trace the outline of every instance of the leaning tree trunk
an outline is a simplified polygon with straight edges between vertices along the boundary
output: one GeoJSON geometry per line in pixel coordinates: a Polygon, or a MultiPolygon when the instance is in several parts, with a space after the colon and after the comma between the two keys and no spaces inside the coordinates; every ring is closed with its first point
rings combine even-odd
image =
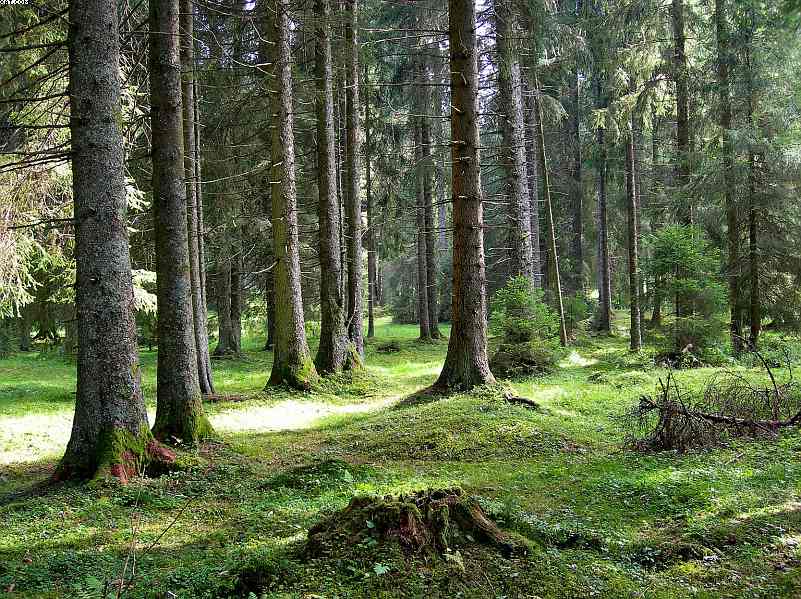
{"type": "Polygon", "coordinates": [[[537,113],[536,118],[537,130],[536,134],[539,168],[541,175],[547,233],[548,253],[548,271],[553,280],[555,298],[560,324],[560,342],[563,347],[567,345],[568,341],[560,272],[551,198],[550,175],[548,169],[548,163],[545,145],[542,109],[539,97],[539,85],[537,77],[535,76],[534,102],[537,113]]]}
{"type": "Polygon", "coordinates": [[[501,111],[503,155],[506,194],[508,199],[509,237],[511,253],[511,274],[532,278],[532,253],[530,223],[530,207],[525,147],[524,111],[518,46],[521,34],[516,15],[511,6],[511,0],[495,0],[496,23],[496,41],[499,67],[498,72],[499,102],[501,111]]]}
{"type": "Polygon", "coordinates": [[[116,3],[112,0],[73,0],[69,6],[69,61],[73,190],[75,223],[76,297],[79,342],[75,410],[71,436],[65,453],[54,475],[54,479],[88,478],[110,473],[124,481],[144,468],[156,446],[148,427],[147,415],[141,391],[141,374],[138,357],[126,213],[126,197],[123,140],[118,117],[120,111],[119,40],[116,3]]]}
{"type": "Polygon", "coordinates": [[[315,360],[316,369],[323,374],[338,372],[345,368],[349,343],[345,326],[345,309],[341,285],[342,273],[340,238],[340,219],[337,183],[336,137],[334,124],[333,74],[331,40],[331,15],[330,0],[315,0],[314,8],[317,24],[315,54],[316,82],[317,150],[318,209],[319,231],[321,328],[319,345],[315,360]]]}
{"type": "Polygon", "coordinates": [[[443,390],[469,389],[495,380],[488,366],[482,196],[480,178],[478,110],[478,77],[476,35],[476,9],[474,0],[449,0],[450,77],[452,106],[451,119],[451,133],[453,224],[453,274],[452,327],[445,363],[435,386],[443,390]]]}
{"type": "Polygon", "coordinates": [[[362,293],[362,223],[360,186],[362,133],[361,133],[359,87],[359,45],[358,28],[359,0],[347,0],[346,33],[346,76],[347,80],[346,101],[346,167],[347,203],[346,207],[348,242],[347,254],[348,270],[347,276],[348,286],[348,335],[356,353],[362,359],[364,354],[363,338],[362,293]]]}
{"type": "Polygon", "coordinates": [[[273,133],[272,156],[273,169],[271,181],[273,238],[276,263],[275,270],[276,334],[273,366],[269,383],[273,385],[286,384],[294,388],[305,389],[318,377],[306,341],[302,299],[298,231],[292,101],[292,75],[290,35],[289,0],[274,0],[270,8],[275,10],[270,17],[270,31],[272,38],[274,85],[277,90],[272,97],[272,113],[278,117],[273,133]]]}
{"type": "Polygon", "coordinates": [[[203,266],[200,257],[200,225],[196,160],[197,154],[195,99],[194,46],[194,14],[191,0],[181,0],[181,45],[183,121],[184,163],[186,183],[188,240],[189,248],[191,288],[195,345],[197,361],[199,387],[202,394],[213,394],[214,390],[211,367],[205,305],[202,284],[203,277],[201,273],[203,266]]]}
{"type": "Polygon", "coordinates": [[[419,175],[422,171],[422,147],[421,143],[422,119],[416,119],[413,125],[414,131],[414,141],[415,163],[418,169],[418,174],[416,178],[415,210],[416,218],[416,249],[417,297],[418,308],[419,338],[424,341],[431,339],[429,324],[428,286],[426,262],[425,221],[422,177],[419,175]]]}
{"type": "Polygon", "coordinates": [[[642,342],[641,331],[641,318],[639,284],[639,251],[638,208],[637,201],[633,126],[630,118],[626,139],[626,149],[625,172],[627,200],[627,232],[630,308],[630,348],[634,351],[640,351],[642,342]]]}
{"type": "Polygon", "coordinates": [[[158,332],[159,346],[157,362],[157,412],[153,432],[158,439],[178,439],[191,444],[212,434],[211,426],[204,413],[198,384],[191,289],[190,259],[187,226],[187,211],[184,161],[180,55],[179,50],[179,0],[163,0],[150,3],[150,75],[153,196],[156,248],[158,332]]]}
{"type": "Polygon", "coordinates": [[[732,113],[730,92],[729,69],[731,58],[728,29],[726,23],[725,0],[715,0],[715,23],[717,42],[717,78],[720,107],[720,125],[722,138],[723,166],[723,187],[727,226],[727,240],[728,254],[727,273],[729,285],[730,325],[730,334],[732,346],[735,355],[739,355],[743,348],[739,298],[740,272],[740,232],[733,177],[734,150],[730,132],[732,127],[732,113]]]}

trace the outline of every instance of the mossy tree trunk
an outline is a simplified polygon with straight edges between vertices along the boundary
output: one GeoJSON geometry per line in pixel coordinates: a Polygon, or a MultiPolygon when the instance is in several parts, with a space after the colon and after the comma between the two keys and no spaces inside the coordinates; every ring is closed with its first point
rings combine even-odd
{"type": "Polygon", "coordinates": [[[334,124],[333,71],[331,37],[331,11],[330,0],[315,0],[314,9],[316,24],[316,36],[315,53],[317,137],[317,162],[320,275],[320,310],[321,316],[320,341],[315,359],[315,366],[321,374],[337,373],[345,368],[348,352],[348,338],[345,326],[345,309],[341,283],[342,275],[341,251],[339,234],[340,220],[338,201],[336,151],[336,140],[334,124]]]}
{"type": "Polygon", "coordinates": [[[198,380],[201,394],[214,394],[210,356],[205,303],[204,299],[202,271],[204,267],[201,257],[201,224],[199,194],[198,169],[196,163],[198,156],[196,132],[194,49],[194,12],[191,0],[181,0],[181,14],[180,19],[181,37],[182,91],[184,154],[184,163],[186,183],[188,242],[189,246],[191,291],[195,345],[198,371],[198,380]]]}
{"type": "Polygon", "coordinates": [[[179,0],[164,0],[150,3],[150,76],[153,196],[156,248],[158,334],[159,344],[157,363],[157,409],[153,435],[162,440],[177,439],[191,444],[211,435],[212,430],[203,410],[198,380],[197,356],[195,343],[190,258],[187,224],[186,172],[184,162],[179,15],[179,0]]]}
{"type": "Polygon", "coordinates": [[[308,347],[305,332],[300,273],[292,102],[292,68],[291,61],[289,0],[273,0],[267,10],[268,30],[274,43],[271,47],[273,80],[272,110],[275,120],[273,132],[272,155],[273,170],[271,182],[273,239],[276,263],[274,283],[276,307],[276,328],[273,366],[269,382],[272,385],[286,384],[294,388],[305,389],[318,377],[308,347]]]}
{"type": "Polygon", "coordinates": [[[72,431],[65,453],[54,476],[57,480],[93,478],[98,475],[109,474],[125,479],[140,469],[148,459],[148,448],[153,442],[142,395],[134,316],[133,291],[127,230],[123,140],[120,125],[119,39],[116,2],[109,0],[73,0],[69,6],[69,61],[73,190],[75,223],[76,305],[78,324],[77,390],[72,431]]]}
{"type": "Polygon", "coordinates": [[[453,267],[452,328],[445,362],[435,387],[445,391],[467,389],[495,381],[488,364],[487,342],[486,303],[482,195],[480,180],[478,113],[478,77],[476,35],[476,8],[473,0],[449,0],[450,77],[452,104],[451,110],[453,222],[453,267]]]}

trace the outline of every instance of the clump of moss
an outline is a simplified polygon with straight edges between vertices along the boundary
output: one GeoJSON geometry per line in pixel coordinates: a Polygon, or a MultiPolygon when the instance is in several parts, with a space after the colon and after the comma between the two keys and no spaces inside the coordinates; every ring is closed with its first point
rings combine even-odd
{"type": "Polygon", "coordinates": [[[466,494],[459,488],[423,491],[396,496],[374,497],[366,496],[354,497],[346,508],[327,518],[310,529],[304,551],[306,557],[324,557],[366,543],[396,543],[408,551],[433,555],[442,555],[461,545],[478,543],[495,547],[505,556],[524,555],[529,552],[529,546],[521,537],[501,530],[484,512],[476,499],[466,494]]]}

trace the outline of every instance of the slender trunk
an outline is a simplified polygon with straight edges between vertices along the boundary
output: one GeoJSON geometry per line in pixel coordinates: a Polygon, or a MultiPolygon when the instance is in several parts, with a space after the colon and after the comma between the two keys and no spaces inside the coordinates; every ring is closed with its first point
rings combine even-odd
{"type": "MultiPolygon", "coordinates": [[[[660,327],[662,322],[662,306],[665,296],[664,283],[661,277],[656,277],[654,281],[653,302],[653,309],[650,322],[650,327],[660,327]]],[[[665,181],[659,166],[658,151],[660,142],[659,135],[660,121],[654,112],[652,120],[652,163],[654,172],[653,177],[655,182],[664,185],[665,181]]],[[[661,225],[660,219],[658,213],[653,218],[653,229],[658,229],[661,225]]]]}
{"type": "Polygon", "coordinates": [[[734,150],[731,138],[732,116],[729,75],[729,68],[731,59],[728,28],[726,23],[725,0],[715,0],[715,11],[714,16],[717,41],[717,71],[721,133],[723,141],[722,145],[723,159],[723,188],[727,227],[727,238],[728,256],[727,273],[729,285],[730,331],[732,347],[735,355],[739,355],[743,349],[739,298],[740,270],[740,232],[736,201],[734,196],[733,165],[734,150]]]}
{"type": "Polygon", "coordinates": [[[233,326],[231,318],[231,311],[232,288],[231,284],[232,262],[230,255],[230,246],[224,243],[221,247],[221,256],[219,260],[215,279],[216,285],[216,302],[218,322],[218,341],[214,352],[214,356],[223,356],[235,354],[233,326]]]}
{"type": "MultiPolygon", "coordinates": [[[[580,77],[577,65],[571,74],[570,83],[570,141],[573,152],[570,169],[571,173],[570,191],[571,195],[570,204],[572,211],[572,236],[570,246],[571,268],[570,291],[573,295],[582,292],[584,287],[583,265],[584,261],[583,248],[583,209],[582,163],[580,129],[581,110],[580,99],[580,77]]],[[[578,5],[582,4],[579,0],[578,5]]]]}
{"type": "Polygon", "coordinates": [[[154,447],[141,390],[141,375],[138,357],[127,225],[123,138],[117,116],[120,110],[119,41],[116,3],[111,0],[72,0],[69,5],[69,61],[73,190],[75,222],[76,300],[79,340],[75,410],[70,441],[54,475],[56,480],[89,478],[108,473],[125,481],[144,468],[154,447]]]}
{"type": "Polygon", "coordinates": [[[346,76],[347,80],[346,103],[347,130],[346,135],[347,154],[346,173],[348,191],[346,208],[348,240],[348,336],[357,354],[363,358],[362,273],[362,218],[360,185],[362,136],[360,118],[359,81],[359,47],[358,26],[359,0],[347,0],[346,49],[346,76]]]}
{"type": "Polygon", "coordinates": [[[242,325],[241,319],[242,303],[241,273],[242,271],[242,261],[241,252],[232,259],[231,266],[230,291],[230,298],[231,310],[230,315],[232,336],[231,337],[233,350],[236,355],[241,354],[241,347],[242,325]]]}
{"type": "Polygon", "coordinates": [[[206,394],[214,393],[209,349],[209,345],[204,298],[202,287],[202,264],[200,258],[199,202],[196,160],[197,154],[195,98],[194,47],[194,14],[191,0],[181,0],[181,14],[180,19],[181,37],[182,93],[183,119],[184,165],[186,182],[188,243],[189,247],[191,290],[195,346],[198,372],[198,381],[201,393],[206,394]]]}
{"type": "Polygon", "coordinates": [[[295,173],[292,92],[292,75],[289,14],[290,0],[273,0],[269,11],[270,31],[274,43],[271,47],[274,79],[273,86],[278,90],[272,94],[272,112],[276,117],[276,125],[273,130],[271,187],[274,248],[276,263],[275,269],[276,333],[273,365],[269,385],[286,384],[294,388],[305,389],[318,377],[306,341],[302,299],[298,231],[297,197],[295,173]]]}
{"type": "Polygon", "coordinates": [[[542,288],[544,284],[540,246],[541,242],[540,233],[540,195],[539,164],[536,139],[537,135],[537,112],[534,106],[534,100],[532,91],[527,89],[526,124],[526,155],[528,186],[530,225],[532,257],[532,279],[536,287],[542,288]]]}
{"type": "Polygon", "coordinates": [[[315,53],[316,83],[317,148],[318,216],[319,221],[320,289],[321,320],[320,341],[315,359],[316,368],[321,374],[341,372],[346,363],[348,340],[345,325],[344,299],[341,285],[342,275],[339,204],[337,191],[336,136],[334,125],[333,73],[331,41],[331,15],[330,0],[316,0],[314,6],[317,27],[315,53]]]}
{"type": "MultiPolygon", "coordinates": [[[[437,280],[438,272],[436,238],[434,228],[433,195],[433,169],[431,124],[428,115],[431,105],[430,86],[425,85],[422,91],[423,98],[420,123],[420,134],[422,185],[422,198],[423,226],[422,233],[424,240],[426,279],[426,293],[429,333],[431,339],[440,339],[441,335],[438,325],[438,287],[437,280]]],[[[423,80],[430,83],[433,79],[428,58],[423,56],[423,80]]]]}
{"type": "MultiPolygon", "coordinates": [[[[196,239],[198,250],[199,277],[200,287],[200,297],[207,343],[208,341],[208,314],[207,291],[207,270],[205,256],[205,235],[201,167],[201,134],[199,100],[199,88],[197,78],[193,78],[194,94],[194,111],[195,145],[194,149],[195,157],[194,162],[195,200],[197,222],[196,239]]],[[[211,378],[211,369],[209,373],[211,378]]]]}
{"type": "Polygon", "coordinates": [[[22,352],[27,352],[31,350],[31,318],[29,312],[26,308],[22,308],[18,323],[19,350],[22,352]]]}
{"type": "Polygon", "coordinates": [[[471,389],[475,386],[495,382],[488,364],[487,341],[485,271],[483,235],[483,219],[480,174],[478,111],[478,76],[476,34],[476,9],[474,0],[449,0],[449,35],[451,102],[451,135],[453,223],[453,268],[452,329],[445,361],[435,387],[445,390],[471,389]]]}
{"type": "MultiPolygon", "coordinates": [[[[419,335],[420,340],[431,340],[429,321],[428,287],[426,261],[425,224],[423,188],[422,178],[419,174],[416,178],[416,196],[415,200],[416,228],[416,256],[417,288],[419,335]]],[[[422,147],[421,143],[422,119],[415,119],[414,127],[414,140],[415,164],[417,165],[418,173],[422,173],[422,147]]]]}
{"type": "Polygon", "coordinates": [[[560,343],[564,347],[568,342],[561,280],[551,198],[550,179],[548,169],[548,163],[545,145],[541,104],[539,100],[539,86],[535,75],[535,92],[534,101],[537,114],[536,118],[537,128],[537,151],[541,176],[547,234],[548,252],[548,270],[553,279],[555,299],[560,322],[560,343]]]}
{"type": "Polygon", "coordinates": [[[368,273],[368,338],[373,338],[375,334],[374,317],[374,310],[376,299],[376,262],[375,223],[373,211],[372,184],[372,159],[371,130],[372,126],[370,104],[370,92],[368,74],[368,70],[365,66],[364,84],[366,89],[365,108],[365,130],[366,134],[365,151],[366,197],[367,229],[368,273]]]}
{"type": "MultiPolygon", "coordinates": [[[[761,328],[762,313],[760,296],[758,230],[758,208],[756,158],[753,148],[749,145],[748,156],[748,199],[749,247],[749,265],[750,275],[749,312],[750,328],[749,347],[753,350],[757,350],[761,328]]],[[[756,126],[754,119],[754,97],[753,68],[751,56],[754,26],[753,19],[753,8],[750,8],[750,25],[746,47],[746,75],[748,122],[753,132],[756,126]]]]}
{"type": "Polygon", "coordinates": [[[596,180],[598,232],[598,276],[599,298],[599,311],[597,325],[598,330],[607,333],[611,333],[611,273],[609,251],[608,211],[607,200],[607,152],[604,128],[598,128],[596,132],[598,151],[596,180]]]}
{"type": "Polygon", "coordinates": [[[157,364],[157,409],[153,434],[160,439],[178,439],[191,444],[211,434],[212,430],[203,410],[198,382],[191,290],[190,261],[187,226],[187,212],[184,159],[180,61],[179,48],[179,0],[164,0],[150,5],[150,78],[153,188],[156,249],[158,333],[159,345],[157,364]]]}
{"type": "MultiPolygon", "coordinates": [[[[676,171],[676,179],[682,196],[686,196],[690,175],[691,133],[689,119],[689,98],[688,67],[685,47],[686,42],[683,0],[672,0],[670,9],[673,38],[673,77],[676,87],[676,111],[677,115],[676,134],[676,147],[678,155],[676,171]]],[[[686,224],[692,224],[693,220],[692,205],[687,197],[682,197],[678,206],[679,222],[686,224]]]]}
{"type": "Polygon", "coordinates": [[[639,272],[639,248],[638,211],[636,185],[636,166],[635,159],[633,126],[630,119],[628,126],[628,130],[626,138],[626,152],[625,171],[627,202],[627,242],[629,279],[630,323],[630,350],[639,351],[642,345],[641,324],[639,272]]]}
{"type": "Polygon", "coordinates": [[[521,37],[516,15],[508,0],[495,0],[496,43],[498,56],[498,71],[499,105],[502,112],[503,163],[506,176],[505,190],[508,199],[509,237],[511,252],[511,274],[532,278],[532,260],[530,207],[525,150],[525,132],[521,74],[519,60],[519,50],[516,45],[521,37]]]}

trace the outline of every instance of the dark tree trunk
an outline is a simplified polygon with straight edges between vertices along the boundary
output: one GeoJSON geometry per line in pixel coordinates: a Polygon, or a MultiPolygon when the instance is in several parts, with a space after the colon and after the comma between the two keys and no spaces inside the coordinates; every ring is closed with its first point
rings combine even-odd
{"type": "Polygon", "coordinates": [[[449,21],[451,97],[451,135],[453,223],[453,275],[452,328],[445,362],[435,387],[448,391],[466,389],[495,381],[488,364],[487,343],[485,272],[483,237],[482,195],[480,179],[478,109],[478,77],[476,35],[476,10],[474,0],[449,0],[449,21]]]}
{"type": "Polygon", "coordinates": [[[607,152],[604,128],[598,128],[596,132],[598,151],[596,181],[598,233],[598,270],[599,310],[597,324],[597,330],[607,333],[611,332],[611,273],[609,251],[608,213],[607,198],[607,152]]]}
{"type": "Polygon", "coordinates": [[[359,45],[358,28],[359,0],[346,0],[346,76],[347,80],[346,101],[346,139],[347,153],[346,164],[347,194],[346,198],[348,285],[348,336],[356,352],[362,358],[364,354],[363,340],[362,291],[362,212],[360,188],[362,134],[360,121],[359,78],[359,45]]]}
{"type": "Polygon", "coordinates": [[[157,410],[153,434],[160,439],[178,439],[190,444],[210,435],[212,430],[203,410],[198,382],[193,318],[184,162],[180,58],[179,51],[179,0],[164,0],[150,5],[150,75],[153,187],[156,248],[158,333],[159,343],[157,365],[157,410]]]}
{"type": "Polygon", "coordinates": [[[232,342],[232,346],[236,355],[241,354],[242,323],[241,321],[242,305],[243,300],[242,295],[242,288],[241,275],[243,263],[241,253],[239,253],[233,259],[231,263],[231,310],[230,314],[231,318],[232,342]]]}
{"type": "MultiPolygon", "coordinates": [[[[753,350],[758,349],[762,315],[759,284],[760,286],[759,272],[760,266],[758,240],[758,216],[757,177],[756,155],[753,148],[749,145],[748,156],[748,201],[750,289],[749,298],[749,314],[750,326],[749,347],[753,350]]],[[[751,59],[754,29],[753,14],[753,8],[749,8],[750,20],[746,48],[746,76],[748,123],[753,131],[756,126],[754,115],[754,96],[753,65],[751,59]]]]}
{"type": "Polygon", "coordinates": [[[317,140],[317,178],[319,194],[318,208],[319,230],[321,328],[319,345],[315,360],[316,369],[322,374],[336,373],[342,370],[346,364],[348,340],[345,324],[344,299],[341,286],[342,272],[340,237],[340,219],[337,183],[336,135],[334,125],[333,76],[330,21],[331,17],[330,0],[315,0],[314,7],[317,26],[315,53],[317,140]]]}
{"type": "Polygon", "coordinates": [[[739,355],[743,348],[740,315],[739,289],[740,281],[740,231],[733,179],[734,150],[731,138],[732,116],[729,75],[729,68],[731,60],[729,36],[725,8],[725,0],[715,0],[715,11],[714,15],[717,43],[717,71],[721,133],[723,141],[722,145],[723,161],[723,188],[727,227],[727,240],[728,254],[727,273],[729,288],[730,320],[730,334],[732,346],[735,355],[739,355]]]}
{"type": "Polygon", "coordinates": [[[214,355],[219,357],[236,354],[232,317],[232,260],[230,256],[230,245],[223,244],[215,278],[216,286],[216,302],[218,322],[218,340],[214,355]]]}
{"type": "Polygon", "coordinates": [[[19,350],[23,352],[27,352],[31,350],[31,331],[32,327],[30,313],[26,308],[22,308],[18,323],[19,350]]]}
{"type": "MultiPolygon", "coordinates": [[[[205,255],[205,235],[201,167],[201,137],[198,82],[197,77],[193,79],[195,145],[194,150],[195,155],[194,166],[196,214],[197,220],[196,238],[199,268],[200,298],[207,343],[208,347],[208,314],[207,291],[207,269],[205,255]]],[[[209,372],[211,378],[211,370],[209,372]]]]}
{"type": "Polygon", "coordinates": [[[570,168],[571,181],[570,186],[570,204],[572,212],[572,236],[570,245],[571,273],[569,287],[570,293],[575,294],[581,292],[584,286],[583,267],[584,258],[583,251],[583,201],[582,166],[580,127],[580,77],[577,65],[570,77],[570,142],[572,153],[570,168]]]}
{"type": "Polygon", "coordinates": [[[536,287],[542,288],[544,284],[540,246],[541,242],[540,231],[540,195],[539,164],[536,139],[537,139],[537,112],[534,106],[534,99],[530,88],[527,95],[526,116],[526,153],[529,206],[532,259],[532,279],[536,287]]]}
{"type": "Polygon", "coordinates": [[[273,133],[272,156],[273,170],[271,179],[272,217],[275,259],[276,336],[273,365],[270,381],[271,385],[286,384],[294,388],[305,389],[318,377],[306,341],[301,288],[301,278],[299,252],[292,101],[292,73],[290,35],[289,0],[274,0],[268,10],[272,45],[274,80],[272,84],[277,90],[272,96],[272,113],[277,116],[273,133]]]}
{"type": "Polygon", "coordinates": [[[534,101],[535,105],[537,129],[536,135],[537,151],[541,176],[547,234],[548,254],[548,273],[553,279],[554,295],[560,322],[560,342],[563,347],[568,343],[561,279],[551,198],[550,177],[546,152],[542,116],[542,109],[539,97],[539,85],[535,76],[535,90],[534,101]]]}
{"type": "Polygon", "coordinates": [[[118,117],[120,111],[119,40],[116,3],[110,0],[73,0],[69,6],[69,58],[73,189],[75,224],[76,294],[79,342],[75,412],[70,439],[65,453],[54,475],[57,480],[89,478],[108,473],[124,481],[144,467],[153,444],[141,390],[141,376],[137,349],[127,225],[123,139],[118,117]]]}
{"type": "Polygon", "coordinates": [[[525,150],[525,132],[523,98],[518,46],[521,34],[516,15],[509,0],[495,0],[496,41],[499,67],[498,72],[499,106],[502,113],[501,126],[504,149],[502,154],[506,178],[505,191],[508,203],[509,227],[509,243],[511,251],[511,274],[532,278],[532,259],[530,209],[525,150]]]}
{"type": "MultiPolygon", "coordinates": [[[[672,0],[670,9],[673,38],[673,76],[676,87],[676,107],[677,113],[676,136],[676,146],[678,157],[676,172],[677,183],[681,190],[681,195],[686,196],[690,173],[691,133],[689,119],[689,91],[687,58],[685,49],[686,41],[683,0],[672,0]]],[[[678,207],[679,222],[690,225],[693,221],[692,205],[688,198],[683,196],[678,207]]]]}
{"type": "Polygon", "coordinates": [[[633,127],[631,121],[629,121],[626,139],[626,150],[625,171],[627,202],[627,239],[629,282],[630,320],[630,350],[639,351],[642,345],[639,273],[639,233],[637,196],[636,187],[636,170],[633,127]]]}
{"type": "Polygon", "coordinates": [[[367,337],[372,339],[375,335],[375,316],[376,292],[377,260],[375,234],[375,222],[372,192],[372,158],[371,131],[372,125],[370,103],[370,92],[367,67],[365,69],[364,83],[366,88],[365,109],[365,129],[366,133],[365,156],[366,191],[367,235],[368,267],[368,330],[367,337]]]}
{"type": "Polygon", "coordinates": [[[181,32],[182,95],[183,117],[184,166],[186,175],[187,219],[194,334],[200,392],[206,394],[214,394],[210,357],[205,305],[204,301],[200,238],[199,194],[197,177],[198,171],[196,164],[197,154],[195,99],[194,48],[194,18],[192,0],[181,0],[181,14],[180,18],[181,32]]]}
{"type": "Polygon", "coordinates": [[[423,155],[422,150],[422,119],[416,119],[413,125],[414,131],[415,163],[418,169],[418,174],[416,178],[416,196],[415,200],[416,228],[416,258],[417,288],[419,335],[420,340],[431,340],[429,321],[428,286],[426,260],[425,223],[423,188],[423,184],[421,175],[423,155]]]}

